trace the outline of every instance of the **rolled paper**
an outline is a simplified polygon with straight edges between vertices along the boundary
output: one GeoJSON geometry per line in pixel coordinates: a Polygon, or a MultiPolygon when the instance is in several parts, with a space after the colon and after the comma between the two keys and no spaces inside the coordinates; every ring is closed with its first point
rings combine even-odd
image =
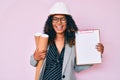
{"type": "MultiPolygon", "coordinates": [[[[38,36],[35,36],[36,45],[36,49],[37,47],[39,51],[44,51],[42,50],[46,51],[48,46],[48,37],[50,37],[46,34],[40,34],[39,32],[38,36]]],[[[40,73],[44,60],[40,60],[39,62],[38,60],[38,63],[36,67],[36,71],[35,80],[39,80],[40,73]]]]}
{"type": "Polygon", "coordinates": [[[38,44],[40,37],[40,35],[43,33],[35,33],[34,35],[36,47],[36,50],[38,48],[38,44]]]}

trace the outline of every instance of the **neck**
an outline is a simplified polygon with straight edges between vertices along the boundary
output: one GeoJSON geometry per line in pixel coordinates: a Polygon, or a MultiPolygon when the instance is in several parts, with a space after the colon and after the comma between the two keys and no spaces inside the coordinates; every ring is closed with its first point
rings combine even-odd
{"type": "Polygon", "coordinates": [[[56,39],[54,40],[60,41],[64,41],[64,34],[56,34],[56,39]]]}

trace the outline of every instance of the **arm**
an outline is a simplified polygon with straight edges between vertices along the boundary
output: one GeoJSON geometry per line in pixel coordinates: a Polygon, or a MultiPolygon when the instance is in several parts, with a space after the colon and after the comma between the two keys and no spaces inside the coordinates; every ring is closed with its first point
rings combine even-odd
{"type": "Polygon", "coordinates": [[[37,66],[39,60],[41,60],[45,59],[46,53],[46,51],[40,51],[42,52],[38,51],[38,49],[36,50],[35,51],[33,55],[31,55],[30,60],[30,64],[35,67],[37,66]]]}

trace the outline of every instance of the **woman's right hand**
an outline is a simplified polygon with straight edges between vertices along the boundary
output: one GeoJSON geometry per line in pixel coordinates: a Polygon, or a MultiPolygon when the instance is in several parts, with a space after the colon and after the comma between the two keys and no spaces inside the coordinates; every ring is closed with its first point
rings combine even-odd
{"type": "Polygon", "coordinates": [[[38,61],[41,60],[45,59],[46,55],[46,52],[48,51],[39,51],[37,48],[34,53],[34,59],[38,61]]]}

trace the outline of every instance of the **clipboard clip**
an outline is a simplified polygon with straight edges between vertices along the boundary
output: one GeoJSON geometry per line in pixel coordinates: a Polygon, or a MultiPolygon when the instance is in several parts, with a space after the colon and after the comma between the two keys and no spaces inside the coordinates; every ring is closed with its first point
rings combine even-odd
{"type": "Polygon", "coordinates": [[[96,30],[98,29],[89,29],[87,30],[79,30],[80,33],[92,33],[96,30]]]}

